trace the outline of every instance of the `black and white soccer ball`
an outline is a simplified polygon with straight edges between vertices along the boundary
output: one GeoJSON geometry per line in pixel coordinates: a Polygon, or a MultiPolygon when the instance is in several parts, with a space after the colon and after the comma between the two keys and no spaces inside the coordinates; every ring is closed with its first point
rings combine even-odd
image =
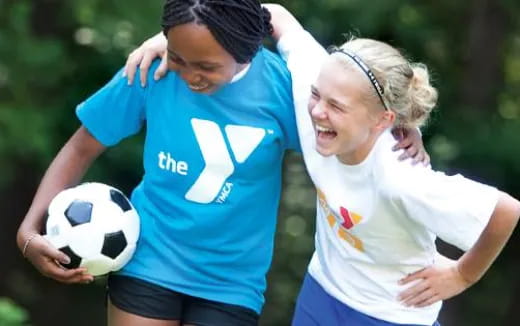
{"type": "Polygon", "coordinates": [[[89,274],[96,276],[119,270],[128,262],[134,253],[139,235],[140,227],[139,217],[135,209],[125,195],[117,189],[101,183],[85,183],[78,186],[60,192],[52,201],[48,209],[48,218],[46,222],[46,238],[57,248],[70,257],[70,263],[62,266],[69,268],[86,267],[89,274]]]}

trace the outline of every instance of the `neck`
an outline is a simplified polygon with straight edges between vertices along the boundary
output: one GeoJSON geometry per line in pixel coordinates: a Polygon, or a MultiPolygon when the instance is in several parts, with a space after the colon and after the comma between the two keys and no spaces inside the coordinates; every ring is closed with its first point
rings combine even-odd
{"type": "Polygon", "coordinates": [[[251,63],[247,63],[245,64],[241,64],[238,68],[234,76],[230,82],[231,83],[235,82],[239,80],[247,73],[247,69],[249,68],[250,64],[251,63]]]}
{"type": "Polygon", "coordinates": [[[250,63],[243,63],[245,64],[240,64],[239,63],[238,68],[235,74],[237,74],[244,70],[250,63]]]}

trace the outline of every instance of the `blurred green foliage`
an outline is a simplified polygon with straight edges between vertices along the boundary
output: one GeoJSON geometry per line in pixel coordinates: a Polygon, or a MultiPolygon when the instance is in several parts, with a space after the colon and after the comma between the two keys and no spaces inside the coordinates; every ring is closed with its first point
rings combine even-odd
{"type": "MultiPolygon", "coordinates": [[[[67,287],[45,279],[20,258],[14,242],[14,234],[47,165],[65,141],[79,125],[74,113],[75,106],[101,86],[124,64],[126,55],[146,38],[160,30],[161,1],[88,0],[80,1],[50,0],[0,0],[0,212],[0,243],[2,262],[0,269],[0,296],[12,297],[26,308],[34,325],[101,325],[104,319],[103,279],[88,287],[67,287]]],[[[380,39],[402,49],[414,60],[426,63],[440,92],[440,101],[429,125],[423,131],[425,143],[432,157],[434,167],[453,173],[458,172],[496,186],[520,198],[520,22],[520,4],[517,0],[423,1],[401,0],[325,0],[317,1],[281,0],[325,46],[342,42],[350,35],[380,39]]],[[[313,248],[315,193],[297,153],[286,157],[283,198],[276,237],[276,253],[270,273],[266,304],[261,325],[288,325],[298,289],[313,248]]],[[[459,297],[446,303],[441,319],[447,326],[516,325],[520,308],[517,255],[520,239],[516,233],[503,253],[482,281],[459,297]]],[[[141,176],[141,137],[136,137],[105,153],[92,168],[86,178],[112,184],[129,193],[141,176]]],[[[1,318],[12,318],[11,323],[23,323],[27,315],[6,300],[0,302],[0,325],[12,325],[1,318]]],[[[448,255],[457,255],[456,251],[441,244],[448,255]]]]}
{"type": "Polygon", "coordinates": [[[5,326],[21,326],[28,325],[27,323],[28,317],[28,313],[23,309],[17,306],[12,300],[5,298],[0,297],[0,325],[5,326]]]}

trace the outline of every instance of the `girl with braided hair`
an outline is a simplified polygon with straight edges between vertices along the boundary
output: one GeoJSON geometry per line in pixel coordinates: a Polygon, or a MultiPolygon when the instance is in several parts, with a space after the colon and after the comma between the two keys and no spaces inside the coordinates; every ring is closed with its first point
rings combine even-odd
{"type": "MultiPolygon", "coordinates": [[[[65,283],[86,283],[93,280],[83,269],[64,270],[59,263],[67,263],[68,257],[53,248],[39,235],[48,203],[59,191],[77,183],[95,158],[108,148],[147,127],[143,156],[144,176],[130,197],[141,218],[141,234],[134,257],[121,271],[110,276],[108,282],[108,318],[110,326],[256,325],[264,300],[265,276],[271,262],[277,212],[280,194],[282,161],[286,149],[299,149],[291,92],[291,78],[282,58],[262,47],[262,40],[272,32],[269,13],[257,0],[166,0],[162,23],[164,35],[168,38],[167,60],[170,73],[160,80],[146,73],[146,88],[130,83],[120,70],[109,83],[77,107],[76,111],[82,125],[58,154],[44,176],[33,202],[18,232],[17,241],[25,256],[45,275],[65,283]]],[[[151,65],[153,72],[160,66],[157,61],[151,65]]]]}

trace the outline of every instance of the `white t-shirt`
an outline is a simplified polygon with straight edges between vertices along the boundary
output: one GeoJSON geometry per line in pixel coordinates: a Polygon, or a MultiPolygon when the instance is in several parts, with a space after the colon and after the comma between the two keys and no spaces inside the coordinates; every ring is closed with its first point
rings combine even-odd
{"type": "Polygon", "coordinates": [[[394,323],[431,325],[436,320],[441,306],[440,302],[424,308],[406,307],[397,300],[398,294],[410,285],[403,286],[398,284],[398,280],[413,272],[433,264],[436,256],[435,236],[464,250],[472,247],[487,224],[498,200],[498,190],[465,178],[459,175],[449,176],[422,166],[414,166],[409,162],[400,162],[397,158],[399,154],[391,149],[396,142],[388,129],[381,135],[366,159],[358,165],[346,165],[339,162],[336,156],[323,157],[315,149],[315,137],[307,107],[311,85],[316,79],[322,63],[327,56],[326,51],[306,31],[298,29],[284,35],[278,44],[278,49],[287,62],[292,75],[294,101],[301,144],[307,169],[317,189],[317,229],[315,241],[316,248],[309,266],[309,272],[330,295],[351,307],[370,316],[394,323]]]}

